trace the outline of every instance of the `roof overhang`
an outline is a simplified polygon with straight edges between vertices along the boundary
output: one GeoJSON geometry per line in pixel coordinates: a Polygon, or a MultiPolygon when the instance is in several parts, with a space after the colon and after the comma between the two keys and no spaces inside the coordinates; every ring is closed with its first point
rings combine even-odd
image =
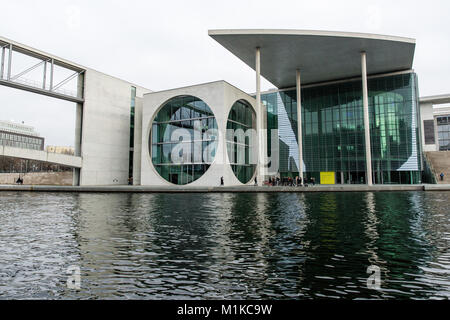
{"type": "Polygon", "coordinates": [[[415,39],[381,35],[341,32],[293,30],[209,30],[209,35],[250,67],[255,69],[255,51],[259,46],[261,54],[261,75],[278,88],[294,87],[296,83],[296,69],[301,71],[302,84],[310,84],[356,77],[361,76],[361,52],[367,52],[367,71],[369,75],[379,74],[412,69],[415,49],[415,39]]]}
{"type": "Polygon", "coordinates": [[[423,97],[420,98],[420,103],[429,103],[438,105],[439,104],[445,104],[450,103],[450,94],[442,94],[444,95],[440,95],[423,97]]]}

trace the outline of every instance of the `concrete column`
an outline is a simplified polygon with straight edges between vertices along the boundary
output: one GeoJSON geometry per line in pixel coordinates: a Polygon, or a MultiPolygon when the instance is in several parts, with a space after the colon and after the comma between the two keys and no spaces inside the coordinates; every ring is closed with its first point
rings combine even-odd
{"type": "Polygon", "coordinates": [[[364,118],[365,140],[366,169],[366,177],[367,185],[372,186],[372,167],[371,154],[370,131],[370,126],[368,104],[368,96],[367,73],[366,52],[361,52],[361,58],[362,80],[363,106],[364,118]]]}
{"type": "Polygon", "coordinates": [[[73,184],[71,185],[76,186],[80,186],[80,170],[82,169],[78,168],[73,168],[73,184]]]}
{"type": "Polygon", "coordinates": [[[85,72],[83,72],[79,74],[77,80],[77,97],[83,99],[84,97],[85,79],[85,72]]]}
{"type": "Polygon", "coordinates": [[[296,69],[296,89],[297,109],[298,137],[299,159],[299,176],[301,179],[303,184],[304,175],[303,177],[303,174],[304,170],[303,165],[303,151],[302,146],[303,148],[302,126],[302,118],[301,97],[301,75],[300,70],[296,69]]]}
{"type": "Polygon", "coordinates": [[[82,128],[83,108],[83,104],[79,103],[76,106],[76,113],[75,134],[75,156],[81,156],[82,140],[82,128]]]}
{"type": "Polygon", "coordinates": [[[263,148],[264,143],[263,120],[263,109],[261,105],[261,90],[260,81],[261,83],[260,74],[260,49],[258,46],[256,49],[255,60],[256,82],[256,96],[257,112],[258,116],[257,119],[258,141],[259,149],[258,147],[259,154],[258,175],[258,185],[262,186],[265,176],[265,171],[264,164],[265,166],[264,146],[263,148]]]}
{"type": "MultiPolygon", "coordinates": [[[[75,156],[81,156],[82,154],[81,147],[82,149],[82,130],[83,108],[83,104],[78,103],[76,106],[76,114],[75,119],[76,117],[75,130],[75,141],[74,145],[75,151],[75,156]]],[[[81,182],[80,178],[81,174],[81,169],[77,168],[73,168],[73,185],[75,186],[79,186],[81,182]]]]}

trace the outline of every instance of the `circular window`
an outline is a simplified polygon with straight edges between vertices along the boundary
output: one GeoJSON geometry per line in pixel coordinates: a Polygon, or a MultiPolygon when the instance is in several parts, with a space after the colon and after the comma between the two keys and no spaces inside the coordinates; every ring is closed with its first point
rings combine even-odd
{"type": "Polygon", "coordinates": [[[213,113],[207,104],[198,98],[191,96],[179,96],[171,99],[163,105],[153,121],[150,136],[150,152],[153,165],[161,177],[174,184],[181,185],[188,184],[198,179],[207,171],[215,156],[218,140],[217,124],[213,113]]]}
{"type": "Polygon", "coordinates": [[[233,105],[229,114],[227,124],[227,132],[226,136],[228,157],[233,171],[238,180],[244,184],[248,183],[254,175],[256,169],[257,157],[256,151],[257,153],[256,124],[256,115],[251,105],[246,100],[238,100],[233,105]]]}

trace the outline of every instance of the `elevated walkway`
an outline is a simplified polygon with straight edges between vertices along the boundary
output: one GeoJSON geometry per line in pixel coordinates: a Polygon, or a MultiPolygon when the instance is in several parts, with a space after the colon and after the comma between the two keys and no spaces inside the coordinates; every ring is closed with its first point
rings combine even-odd
{"type": "Polygon", "coordinates": [[[17,158],[32,160],[42,161],[56,164],[69,167],[78,168],[82,168],[82,158],[80,157],[44,151],[39,150],[25,149],[7,146],[0,145],[0,156],[12,157],[17,158]]]}
{"type": "Polygon", "coordinates": [[[435,152],[425,152],[426,157],[431,165],[431,169],[436,178],[437,184],[450,184],[450,151],[437,151],[435,152]],[[444,173],[444,179],[442,182],[440,178],[440,173],[444,173]]]}

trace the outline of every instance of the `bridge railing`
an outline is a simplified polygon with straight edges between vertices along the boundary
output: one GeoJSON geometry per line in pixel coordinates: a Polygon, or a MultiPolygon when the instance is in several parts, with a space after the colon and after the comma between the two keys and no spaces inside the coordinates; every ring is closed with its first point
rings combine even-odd
{"type": "MultiPolygon", "coordinates": [[[[39,89],[46,89],[44,88],[43,87],[43,83],[38,81],[26,78],[21,77],[14,80],[9,80],[9,81],[22,84],[28,86],[33,87],[39,89]]],[[[54,92],[69,96],[81,98],[77,95],[77,92],[72,90],[61,88],[57,88],[52,90],[54,92]]]]}

